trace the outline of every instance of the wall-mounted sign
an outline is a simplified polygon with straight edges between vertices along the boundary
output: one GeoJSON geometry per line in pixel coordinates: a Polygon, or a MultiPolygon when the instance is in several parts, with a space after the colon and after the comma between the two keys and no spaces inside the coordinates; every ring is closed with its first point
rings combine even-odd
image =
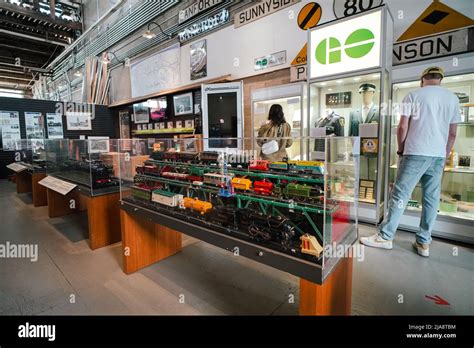
{"type": "Polygon", "coordinates": [[[335,17],[339,19],[372,9],[373,8],[383,5],[383,0],[334,0],[333,7],[335,17]]]}
{"type": "Polygon", "coordinates": [[[44,123],[41,112],[25,112],[25,116],[26,138],[28,139],[44,139],[44,123]]]}
{"type": "Polygon", "coordinates": [[[342,22],[337,22],[313,29],[310,33],[309,60],[309,78],[317,78],[352,71],[381,66],[381,27],[382,11],[377,11],[368,14],[357,16],[342,22]]]}
{"type": "Polygon", "coordinates": [[[307,77],[307,65],[303,64],[304,65],[292,66],[290,68],[290,81],[293,82],[302,81],[306,81],[307,77]]]}
{"type": "Polygon", "coordinates": [[[48,113],[46,114],[47,124],[48,138],[51,139],[62,139],[63,137],[63,130],[62,115],[58,113],[48,113]]]}
{"type": "Polygon", "coordinates": [[[430,36],[418,39],[406,41],[394,44],[393,49],[393,65],[397,65],[402,64],[456,54],[472,51],[474,50],[473,38],[474,36],[474,28],[466,29],[456,30],[445,33],[430,36]]]}
{"type": "Polygon", "coordinates": [[[15,150],[16,141],[21,140],[19,113],[15,111],[16,112],[6,111],[0,111],[0,119],[1,137],[0,139],[2,143],[3,150],[15,150]]]}
{"type": "Polygon", "coordinates": [[[397,42],[399,42],[436,34],[467,27],[474,25],[474,20],[448,6],[442,2],[434,0],[423,12],[405,31],[398,39],[397,42]]]}
{"type": "Polygon", "coordinates": [[[229,21],[230,17],[229,10],[225,9],[220,12],[208,18],[193,24],[186,28],[178,34],[178,38],[180,42],[184,42],[189,40],[196,36],[197,36],[203,33],[208,32],[224,24],[229,21]]]}
{"type": "Polygon", "coordinates": [[[329,93],[325,95],[326,105],[328,107],[336,108],[339,107],[346,107],[351,105],[352,94],[351,91],[346,91],[348,92],[329,93]]]}
{"type": "Polygon", "coordinates": [[[304,6],[300,11],[297,18],[297,22],[300,29],[305,30],[313,28],[318,24],[321,18],[322,14],[322,9],[319,4],[314,2],[310,2],[304,6]]]}
{"type": "Polygon", "coordinates": [[[200,0],[193,3],[189,6],[183,10],[179,11],[178,20],[179,24],[180,24],[186,21],[200,13],[201,13],[209,9],[222,2],[222,0],[200,0]]]}
{"type": "Polygon", "coordinates": [[[267,69],[268,68],[286,63],[286,51],[282,51],[275,53],[254,59],[254,70],[258,71],[259,70],[267,69]]]}
{"type": "Polygon", "coordinates": [[[299,0],[264,0],[262,1],[255,2],[255,4],[239,12],[234,15],[234,27],[237,28],[244,25],[248,24],[252,22],[275,12],[299,2],[299,0]]]}

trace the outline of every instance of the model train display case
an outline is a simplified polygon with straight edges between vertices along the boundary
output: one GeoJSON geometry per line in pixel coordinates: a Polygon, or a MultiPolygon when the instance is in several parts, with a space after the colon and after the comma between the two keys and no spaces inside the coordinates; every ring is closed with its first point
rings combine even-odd
{"type": "MultiPolygon", "coordinates": [[[[307,100],[308,120],[308,135],[333,137],[346,136],[360,136],[360,175],[356,184],[359,201],[358,218],[363,221],[377,224],[383,219],[384,208],[386,164],[388,154],[387,135],[389,127],[387,120],[389,112],[390,83],[393,19],[386,5],[378,8],[318,26],[308,32],[308,96],[307,100]]],[[[326,155],[322,141],[317,140],[308,146],[307,150],[314,158],[321,158],[326,155]]],[[[336,164],[340,166],[340,171],[350,170],[346,161],[342,160],[336,164]]]]}
{"type": "MultiPolygon", "coordinates": [[[[462,122],[457,125],[457,134],[452,153],[447,160],[442,179],[441,194],[438,210],[438,216],[433,231],[433,235],[471,243],[474,243],[474,237],[472,226],[474,219],[474,110],[473,106],[474,92],[474,72],[447,76],[442,81],[442,86],[452,91],[458,96],[462,115],[462,122]]],[[[393,95],[394,111],[391,124],[390,157],[389,167],[388,194],[393,186],[397,173],[398,160],[397,151],[397,129],[400,117],[398,105],[409,92],[419,88],[419,80],[398,82],[393,85],[393,95]]],[[[419,228],[420,215],[422,208],[422,193],[421,184],[416,185],[400,223],[400,228],[416,232],[419,228]]]]}
{"type": "MultiPolygon", "coordinates": [[[[138,166],[132,180],[128,180],[130,173],[120,173],[122,210],[137,221],[150,221],[175,231],[183,233],[231,251],[239,250],[239,254],[320,284],[331,271],[342,255],[332,251],[352,245],[357,238],[357,219],[353,220],[349,216],[357,213],[357,188],[353,183],[358,182],[359,146],[358,138],[348,138],[320,139],[328,149],[326,158],[316,160],[310,156],[304,161],[290,160],[283,158],[279,161],[262,160],[260,144],[253,139],[238,139],[244,148],[217,152],[204,151],[200,152],[180,151],[187,147],[182,143],[191,139],[156,139],[152,149],[140,145],[141,140],[132,140],[131,149],[149,150],[139,154],[151,157],[138,166]],[[348,162],[343,174],[339,169],[337,163],[342,160],[348,162]]],[[[316,141],[311,138],[298,138],[303,144],[316,141]]],[[[281,142],[290,140],[279,138],[265,140],[281,142]]],[[[204,142],[214,140],[198,138],[193,141],[204,142]]],[[[119,151],[125,153],[120,144],[128,141],[119,141],[119,151]]],[[[125,264],[136,256],[130,256],[125,259],[125,264]]]]}
{"type": "Polygon", "coordinates": [[[36,173],[44,173],[46,170],[46,162],[45,143],[44,139],[22,139],[14,142],[13,148],[12,149],[15,153],[15,160],[23,165],[27,168],[29,172],[36,173]]]}
{"type": "Polygon", "coordinates": [[[47,174],[77,185],[85,193],[90,196],[96,196],[119,191],[119,185],[118,176],[119,168],[110,161],[110,154],[117,153],[118,145],[116,140],[112,140],[105,137],[92,137],[88,139],[56,139],[46,140],[45,144],[46,152],[46,170],[47,174]]]}

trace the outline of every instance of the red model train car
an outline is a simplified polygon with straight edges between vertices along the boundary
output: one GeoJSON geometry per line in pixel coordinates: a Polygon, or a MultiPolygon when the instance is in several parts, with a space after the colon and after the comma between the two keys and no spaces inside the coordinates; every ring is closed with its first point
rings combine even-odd
{"type": "Polygon", "coordinates": [[[270,162],[266,160],[252,160],[249,165],[249,169],[252,170],[268,171],[269,169],[269,164],[270,162]]]}
{"type": "Polygon", "coordinates": [[[266,181],[256,181],[252,184],[254,185],[254,191],[256,194],[265,195],[271,195],[274,187],[274,185],[272,182],[266,181]]]}

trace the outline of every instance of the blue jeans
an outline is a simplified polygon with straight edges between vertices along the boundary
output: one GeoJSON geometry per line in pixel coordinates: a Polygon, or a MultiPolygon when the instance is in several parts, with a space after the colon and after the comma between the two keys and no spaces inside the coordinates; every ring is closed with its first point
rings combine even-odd
{"type": "Polygon", "coordinates": [[[421,244],[431,244],[431,232],[436,219],[439,202],[441,186],[441,181],[445,162],[445,158],[413,155],[401,156],[396,180],[388,204],[388,214],[380,229],[379,235],[386,240],[393,240],[393,239],[406,206],[417,183],[420,182],[422,189],[422,209],[419,229],[416,235],[417,242],[421,244]]]}

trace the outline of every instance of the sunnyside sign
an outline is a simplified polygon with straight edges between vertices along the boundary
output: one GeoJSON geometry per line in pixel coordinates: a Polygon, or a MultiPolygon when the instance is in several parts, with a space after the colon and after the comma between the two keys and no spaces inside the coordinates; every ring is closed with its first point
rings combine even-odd
{"type": "Polygon", "coordinates": [[[362,15],[343,21],[339,21],[313,29],[310,33],[308,54],[310,67],[308,75],[310,79],[319,78],[337,74],[380,66],[381,62],[381,55],[382,11],[377,11],[362,15]]]}

